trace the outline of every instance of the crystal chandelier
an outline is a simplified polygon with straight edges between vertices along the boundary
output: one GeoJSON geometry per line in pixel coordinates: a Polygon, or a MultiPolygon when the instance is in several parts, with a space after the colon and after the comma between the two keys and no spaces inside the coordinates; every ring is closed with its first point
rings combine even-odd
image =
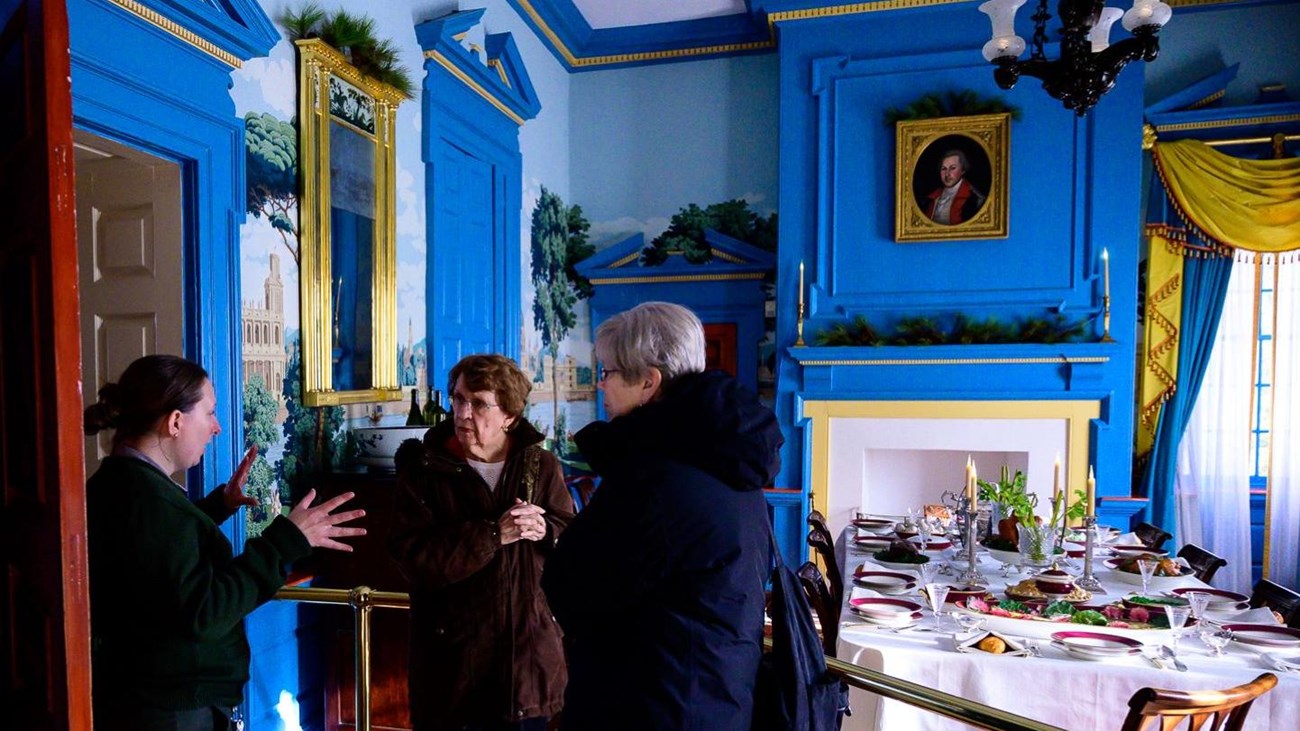
{"type": "Polygon", "coordinates": [[[983,48],[984,58],[997,65],[993,77],[1002,89],[1012,89],[1022,74],[1041,79],[1047,93],[1081,116],[1094,106],[1103,94],[1112,88],[1119,73],[1129,62],[1139,59],[1152,62],[1159,53],[1158,32],[1173,14],[1170,6],[1159,0],[1136,0],[1127,12],[1104,6],[1104,0],[1060,0],[1056,8],[1061,24],[1060,58],[1049,62],[1043,49],[1047,40],[1046,23],[1052,16],[1048,10],[1048,0],[1039,0],[1038,9],[1032,17],[1034,24],[1033,48],[1027,61],[1018,59],[1026,47],[1026,41],[1015,33],[1015,14],[1027,0],[988,0],[978,7],[992,22],[992,38],[983,48]],[[1114,44],[1109,43],[1110,27],[1122,16],[1122,26],[1133,35],[1114,44]]]}

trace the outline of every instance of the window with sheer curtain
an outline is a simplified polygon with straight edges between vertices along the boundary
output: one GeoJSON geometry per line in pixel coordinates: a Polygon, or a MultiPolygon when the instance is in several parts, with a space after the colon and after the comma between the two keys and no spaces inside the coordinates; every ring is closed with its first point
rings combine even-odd
{"type": "Polygon", "coordinates": [[[1300,376],[1300,332],[1300,277],[1295,263],[1277,265],[1271,256],[1256,262],[1240,262],[1234,267],[1209,366],[1179,450],[1177,482],[1178,530],[1181,537],[1228,560],[1213,581],[1219,587],[1249,594],[1251,588],[1250,499],[1251,484],[1266,488],[1268,513],[1265,537],[1265,575],[1281,584],[1296,588],[1300,537],[1300,460],[1285,446],[1300,441],[1294,412],[1300,409],[1300,390],[1294,385],[1300,376]]]}

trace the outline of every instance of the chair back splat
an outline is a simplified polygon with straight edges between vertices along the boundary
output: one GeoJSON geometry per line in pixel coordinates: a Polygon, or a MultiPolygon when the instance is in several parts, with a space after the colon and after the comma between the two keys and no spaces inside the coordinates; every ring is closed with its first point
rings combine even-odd
{"type": "Polygon", "coordinates": [[[1144,522],[1140,522],[1133,530],[1139,541],[1152,550],[1161,550],[1165,542],[1171,538],[1170,534],[1157,526],[1144,522]]]}
{"type": "Polygon", "coordinates": [[[1227,565],[1227,560],[1193,544],[1187,544],[1177,552],[1177,556],[1185,559],[1194,571],[1197,578],[1206,583],[1210,583],[1219,569],[1227,565]]]}
{"type": "Polygon", "coordinates": [[[843,579],[835,553],[833,537],[823,517],[819,511],[813,510],[808,516],[808,522],[810,529],[807,539],[808,544],[817,554],[826,568],[825,577],[829,584],[834,605],[837,609],[843,602],[844,592],[843,579]]]}
{"type": "Polygon", "coordinates": [[[1139,690],[1129,700],[1129,711],[1121,731],[1169,731],[1189,721],[1189,728],[1204,731],[1239,731],[1255,699],[1272,689],[1278,682],[1277,676],[1271,673],[1264,673],[1251,682],[1223,690],[1167,690],[1147,687],[1139,690]]]}
{"type": "Polygon", "coordinates": [[[1284,623],[1289,627],[1300,629],[1300,594],[1270,580],[1263,579],[1254,586],[1250,600],[1250,606],[1254,608],[1265,606],[1282,615],[1284,623]]]}
{"type": "Polygon", "coordinates": [[[810,561],[804,563],[796,573],[811,608],[816,616],[821,627],[824,654],[832,657],[836,655],[839,605],[833,603],[833,599],[824,578],[816,564],[810,561]]]}

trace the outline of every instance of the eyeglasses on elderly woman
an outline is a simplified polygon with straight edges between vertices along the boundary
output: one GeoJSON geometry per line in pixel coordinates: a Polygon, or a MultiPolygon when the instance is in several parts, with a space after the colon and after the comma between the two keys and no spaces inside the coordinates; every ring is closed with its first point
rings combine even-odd
{"type": "Polygon", "coordinates": [[[481,415],[485,414],[494,408],[498,408],[499,404],[486,402],[476,398],[472,399],[468,399],[458,393],[454,393],[451,398],[451,403],[454,411],[463,413],[467,407],[472,410],[474,414],[481,415]]]}
{"type": "Polygon", "coordinates": [[[603,363],[598,363],[596,369],[596,380],[599,382],[603,382],[613,375],[621,372],[621,369],[614,369],[605,367],[603,363]]]}

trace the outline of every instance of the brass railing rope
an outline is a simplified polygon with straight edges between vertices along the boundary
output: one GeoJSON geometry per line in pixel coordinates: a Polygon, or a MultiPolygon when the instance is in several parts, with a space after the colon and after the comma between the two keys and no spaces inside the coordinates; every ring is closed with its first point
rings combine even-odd
{"type": "MultiPolygon", "coordinates": [[[[1063,731],[1059,728],[1043,723],[828,656],[826,662],[829,671],[851,686],[914,706],[967,724],[975,728],[997,731],[1063,731]]],[[[351,589],[300,587],[284,587],[273,596],[277,600],[352,606],[354,612],[356,667],[356,731],[371,731],[370,710],[370,611],[375,608],[410,609],[410,597],[408,593],[372,590],[364,585],[351,589]]],[[[764,639],[765,650],[771,650],[771,639],[764,639]]]]}

